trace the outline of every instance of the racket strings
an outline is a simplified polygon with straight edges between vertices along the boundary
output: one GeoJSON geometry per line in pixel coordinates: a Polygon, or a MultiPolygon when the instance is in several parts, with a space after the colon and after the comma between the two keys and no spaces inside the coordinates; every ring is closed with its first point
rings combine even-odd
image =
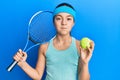
{"type": "Polygon", "coordinates": [[[49,41],[51,38],[55,36],[56,32],[55,27],[54,27],[52,18],[53,18],[52,14],[48,12],[43,12],[33,18],[31,22],[29,28],[30,26],[29,31],[30,39],[34,42],[41,43],[49,41]]]}

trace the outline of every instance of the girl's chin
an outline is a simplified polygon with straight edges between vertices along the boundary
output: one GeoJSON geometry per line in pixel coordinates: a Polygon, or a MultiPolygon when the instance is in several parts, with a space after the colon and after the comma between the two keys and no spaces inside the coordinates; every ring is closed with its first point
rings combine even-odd
{"type": "Polygon", "coordinates": [[[70,33],[66,31],[63,31],[57,34],[63,35],[67,35],[70,34],[70,33]]]}

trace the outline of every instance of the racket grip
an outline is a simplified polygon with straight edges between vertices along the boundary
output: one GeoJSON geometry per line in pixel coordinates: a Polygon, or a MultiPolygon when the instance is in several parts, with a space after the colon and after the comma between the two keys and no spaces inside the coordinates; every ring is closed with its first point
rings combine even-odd
{"type": "Polygon", "coordinates": [[[7,71],[10,71],[8,72],[12,71],[12,70],[15,66],[17,63],[18,62],[14,60],[9,66],[8,65],[7,71]]]}

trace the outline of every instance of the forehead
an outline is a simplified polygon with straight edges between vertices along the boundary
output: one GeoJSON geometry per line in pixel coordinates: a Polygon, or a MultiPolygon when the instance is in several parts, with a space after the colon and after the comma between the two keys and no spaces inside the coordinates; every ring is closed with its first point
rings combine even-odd
{"type": "Polygon", "coordinates": [[[58,14],[57,13],[56,18],[57,16],[64,17],[71,17],[73,16],[68,13],[62,12],[58,14]]]}

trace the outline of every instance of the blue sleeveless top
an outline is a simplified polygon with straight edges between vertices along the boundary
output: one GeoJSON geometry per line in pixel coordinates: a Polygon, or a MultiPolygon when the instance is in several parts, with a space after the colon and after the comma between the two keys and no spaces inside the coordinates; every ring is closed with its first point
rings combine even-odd
{"type": "Polygon", "coordinates": [[[78,80],[78,66],[79,54],[76,46],[76,42],[75,38],[72,37],[72,42],[70,46],[65,50],[58,50],[54,47],[53,43],[53,39],[51,39],[47,50],[46,53],[46,70],[47,74],[45,80],[78,80]]]}

